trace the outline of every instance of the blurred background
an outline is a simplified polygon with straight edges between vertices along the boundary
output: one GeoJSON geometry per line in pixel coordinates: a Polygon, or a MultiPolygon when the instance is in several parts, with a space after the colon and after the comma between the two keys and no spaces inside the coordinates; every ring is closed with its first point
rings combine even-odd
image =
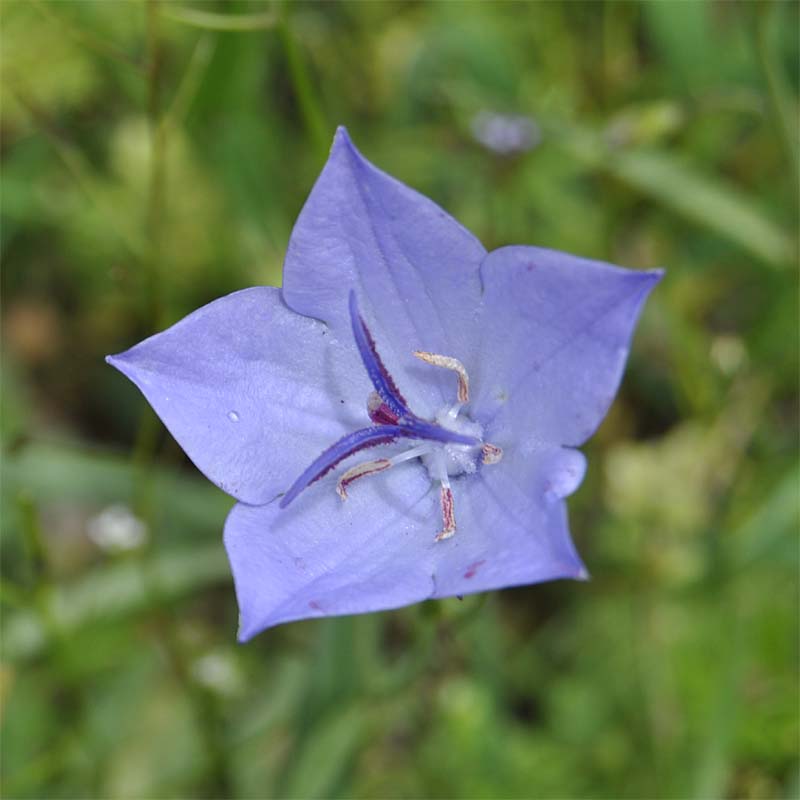
{"type": "Polygon", "coordinates": [[[2,793],[7,798],[369,798],[796,798],[798,794],[798,261],[798,5],[786,2],[500,2],[172,3],[4,1],[2,5],[2,672],[2,793]],[[336,124],[345,124],[367,158],[444,206],[491,248],[510,243],[537,244],[638,268],[665,266],[668,274],[646,306],[619,398],[587,450],[588,478],[570,502],[573,535],[594,579],[586,584],[562,582],[424,604],[389,613],[294,623],[268,631],[246,646],[236,645],[237,607],[220,533],[232,500],[201,477],[152,415],[137,390],[102,361],[224,293],[255,284],[278,284],[290,228],[324,162],[336,124]]]}

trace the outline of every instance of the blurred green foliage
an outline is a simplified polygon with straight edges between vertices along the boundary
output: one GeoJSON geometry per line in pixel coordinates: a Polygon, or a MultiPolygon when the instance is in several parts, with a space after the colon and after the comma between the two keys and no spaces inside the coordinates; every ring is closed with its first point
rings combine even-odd
{"type": "Polygon", "coordinates": [[[3,479],[2,484],[2,789],[4,797],[424,797],[793,798],[798,796],[798,456],[797,394],[798,5],[779,2],[572,2],[110,3],[2,2],[3,479]],[[234,642],[238,612],[219,534],[231,501],[193,470],[130,385],[101,361],[207,301],[245,285],[277,283],[290,228],[324,160],[335,124],[345,124],[368,158],[439,202],[492,246],[533,243],[638,267],[667,266],[667,276],[647,305],[618,402],[588,449],[590,473],[570,504],[574,536],[595,578],[587,584],[557,583],[422,605],[389,613],[284,625],[239,648],[234,642]],[[488,113],[526,115],[542,138],[526,153],[496,153],[474,138],[475,119],[488,113]]]}

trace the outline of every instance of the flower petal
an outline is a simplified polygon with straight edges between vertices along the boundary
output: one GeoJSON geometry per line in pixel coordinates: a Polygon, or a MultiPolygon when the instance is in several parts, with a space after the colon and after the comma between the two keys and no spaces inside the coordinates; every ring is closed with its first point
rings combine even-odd
{"type": "Polygon", "coordinates": [[[453,482],[457,533],[443,543],[436,572],[436,597],[460,595],[563,578],[586,579],[588,574],[573,545],[567,523],[566,505],[562,498],[578,487],[585,469],[585,459],[577,450],[551,446],[527,451],[523,448],[508,448],[500,463],[482,468],[478,475],[453,482]]]}
{"type": "Polygon", "coordinates": [[[502,248],[489,254],[481,267],[484,295],[483,339],[479,373],[472,380],[476,389],[471,413],[484,424],[488,439],[499,446],[523,432],[536,440],[574,446],[580,445],[593,433],[605,415],[620,383],[634,326],[647,295],[664,274],[659,270],[638,272],[541,248],[519,246],[502,248]]]}
{"type": "Polygon", "coordinates": [[[236,504],[225,523],[225,544],[232,569],[240,611],[240,641],[245,641],[267,627],[307,617],[361,613],[397,607],[425,599],[433,594],[430,551],[438,520],[437,493],[430,492],[430,483],[422,466],[407,464],[358,483],[343,502],[335,491],[335,475],[323,479],[315,492],[303,492],[290,507],[281,510],[277,502],[258,507],[236,504]]]}
{"type": "Polygon", "coordinates": [[[339,338],[349,336],[347,293],[355,288],[385,364],[409,399],[409,406],[426,416],[452,396],[452,380],[419,364],[411,354],[415,349],[458,356],[470,371],[479,333],[474,320],[480,300],[479,267],[486,251],[470,233],[434,203],[373,166],[356,150],[344,128],[338,129],[329,158],[294,227],[284,266],[283,290],[286,303],[297,312],[327,321],[339,338]]]}
{"type": "Polygon", "coordinates": [[[202,472],[225,491],[246,503],[265,503],[287,489],[293,479],[334,440],[365,421],[363,402],[370,385],[352,352],[347,357],[359,374],[354,380],[335,366],[345,358],[322,323],[294,313],[283,304],[278,288],[260,287],[237,292],[204,306],[165,331],[108,360],[138,386],[176,440],[202,472]]]}
{"type": "Polygon", "coordinates": [[[470,593],[562,577],[584,578],[586,573],[570,542],[564,504],[553,491],[547,477],[575,467],[580,454],[553,447],[532,453],[512,450],[499,464],[452,481],[458,531],[446,542],[434,541],[441,524],[438,490],[431,483],[426,470],[418,463],[406,463],[357,483],[343,504],[336,494],[334,477],[322,479],[330,484],[300,496],[291,507],[281,510],[276,503],[255,507],[238,504],[226,522],[225,542],[232,567],[240,609],[240,639],[244,641],[271,625],[309,617],[360,613],[393,608],[436,597],[470,593]]]}

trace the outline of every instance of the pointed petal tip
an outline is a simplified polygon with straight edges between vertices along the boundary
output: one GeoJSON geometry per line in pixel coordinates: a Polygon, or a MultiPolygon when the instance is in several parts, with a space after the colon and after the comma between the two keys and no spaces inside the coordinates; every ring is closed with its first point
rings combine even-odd
{"type": "Polygon", "coordinates": [[[640,290],[639,290],[641,299],[645,300],[662,280],[665,274],[665,269],[658,268],[644,271],[640,273],[641,277],[640,290]]]}
{"type": "Polygon", "coordinates": [[[349,134],[348,130],[343,126],[339,126],[336,131],[330,152],[329,160],[334,160],[341,159],[348,167],[348,169],[360,169],[365,166],[374,169],[374,165],[364,156],[355,144],[349,134]]]}
{"type": "Polygon", "coordinates": [[[108,355],[104,358],[105,362],[117,370],[129,379],[136,383],[137,379],[136,359],[130,356],[131,350],[136,348],[131,349],[120,353],[108,355]]]}
{"type": "Polygon", "coordinates": [[[127,372],[125,368],[127,364],[127,359],[125,358],[126,352],[121,352],[123,353],[112,354],[105,356],[104,361],[109,365],[113,367],[127,376],[127,372]]]}
{"type": "Polygon", "coordinates": [[[266,612],[260,611],[256,608],[244,609],[240,605],[238,626],[236,638],[238,644],[245,644],[267,631],[287,623],[322,617],[331,616],[330,614],[313,612],[296,614],[286,613],[285,605],[279,603],[266,612]]]}
{"type": "Polygon", "coordinates": [[[345,148],[352,152],[360,155],[352,140],[346,127],[342,125],[339,125],[336,130],[331,148],[331,155],[339,148],[345,148]]]}
{"type": "Polygon", "coordinates": [[[258,632],[257,630],[253,630],[252,627],[244,627],[240,618],[239,627],[237,633],[237,640],[238,644],[245,644],[251,640],[258,632]]]}
{"type": "Polygon", "coordinates": [[[661,268],[656,269],[640,270],[627,270],[633,277],[634,285],[637,296],[643,301],[661,281],[665,274],[665,270],[661,268]]]}
{"type": "Polygon", "coordinates": [[[263,619],[259,622],[245,618],[248,616],[240,610],[238,628],[236,637],[238,644],[246,644],[259,634],[276,624],[271,621],[265,622],[263,619]]]}

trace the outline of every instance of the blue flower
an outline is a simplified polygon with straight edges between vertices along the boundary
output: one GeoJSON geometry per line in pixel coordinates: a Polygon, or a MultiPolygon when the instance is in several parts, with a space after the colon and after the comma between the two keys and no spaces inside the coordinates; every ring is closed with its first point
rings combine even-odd
{"type": "Polygon", "coordinates": [[[541,139],[540,130],[533,119],[524,115],[504,114],[485,111],[481,111],[473,117],[470,126],[473,135],[476,140],[490,151],[500,156],[509,156],[526,152],[537,146],[541,139]]]}
{"type": "Polygon", "coordinates": [[[431,201],[369,164],[340,128],[328,161],[294,227],[284,266],[283,288],[257,287],[237,292],[199,309],[169,329],[108,360],[136,384],[197,467],[238,501],[226,521],[225,538],[240,608],[240,639],[246,640],[271,625],[307,617],[359,613],[398,607],[430,598],[459,595],[554,579],[587,577],[569,536],[564,498],[577,488],[585,472],[585,459],[577,449],[598,427],[618,387],[637,317],[661,271],[637,272],[536,247],[512,246],[487,253],[475,237],[431,201]]]}

